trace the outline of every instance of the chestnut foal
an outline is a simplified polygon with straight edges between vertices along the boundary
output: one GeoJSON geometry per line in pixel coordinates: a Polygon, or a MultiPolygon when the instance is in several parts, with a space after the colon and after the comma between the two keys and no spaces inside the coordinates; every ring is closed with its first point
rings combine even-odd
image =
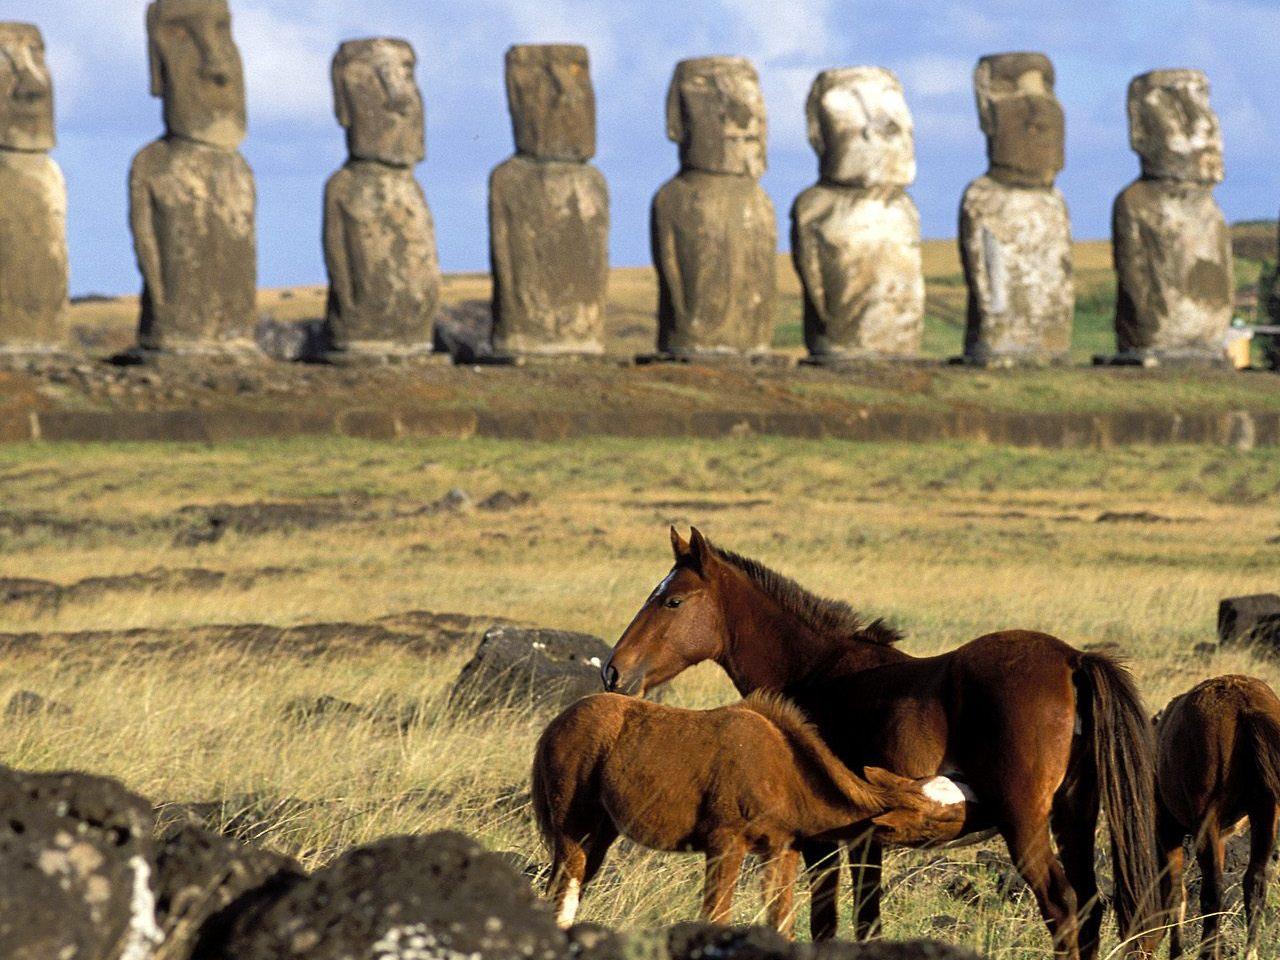
{"type": "Polygon", "coordinates": [[[852,837],[877,828],[898,842],[921,843],[948,839],[960,833],[966,804],[948,782],[915,782],[881,770],[867,769],[865,779],[855,776],[838,761],[796,708],[779,698],[756,695],[734,705],[703,711],[679,709],[607,692],[582,698],[554,719],[538,741],[532,773],[532,802],[539,829],[554,859],[546,895],[553,900],[561,926],[572,925],[583,887],[596,875],[610,846],[620,834],[652,850],[701,852],[707,857],[702,915],[711,922],[726,923],[740,866],[749,852],[766,858],[763,882],[768,923],[790,936],[794,882],[799,860],[796,843],[810,837],[852,837]]]}
{"type": "Polygon", "coordinates": [[[1184,838],[1192,836],[1201,870],[1202,957],[1218,960],[1223,950],[1219,929],[1222,901],[1224,841],[1247,822],[1250,828],[1250,857],[1244,879],[1244,903],[1247,920],[1246,957],[1256,958],[1267,885],[1267,866],[1275,845],[1280,787],[1280,700],[1264,681],[1235,674],[1208,680],[1172,700],[1156,719],[1158,744],[1157,793],[1161,845],[1164,853],[1166,904],[1171,910],[1170,958],[1182,955],[1181,924],[1186,908],[1184,838]]]}

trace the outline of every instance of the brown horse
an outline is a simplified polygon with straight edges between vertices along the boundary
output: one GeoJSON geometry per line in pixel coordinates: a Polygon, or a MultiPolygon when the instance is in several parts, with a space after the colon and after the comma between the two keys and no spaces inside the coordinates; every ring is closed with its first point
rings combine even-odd
{"type": "Polygon", "coordinates": [[[747,852],[765,857],[764,890],[768,922],[790,935],[792,894],[798,862],[797,841],[818,836],[837,838],[867,832],[874,817],[880,830],[900,841],[921,843],[954,836],[962,827],[966,804],[942,782],[916,782],[873,768],[863,780],[844,768],[796,708],[776,697],[757,694],[736,705],[703,711],[679,709],[609,693],[586,697],[567,708],[545,730],[536,747],[531,794],[538,827],[554,859],[547,891],[563,927],[573,923],[582,889],[597,873],[611,844],[620,834],[653,850],[702,852],[707,858],[702,914],[712,922],[726,922],[735,882],[747,852]]]}
{"type": "Polygon", "coordinates": [[[1220,958],[1223,947],[1219,936],[1225,840],[1247,822],[1250,828],[1250,857],[1244,880],[1244,901],[1247,920],[1246,956],[1256,957],[1267,884],[1267,865],[1275,844],[1280,793],[1280,700],[1267,684],[1253,677],[1230,675],[1212,679],[1173,699],[1157,719],[1158,756],[1157,789],[1161,845],[1165,861],[1166,906],[1177,908],[1171,923],[1170,957],[1182,955],[1181,920],[1185,914],[1184,839],[1192,836],[1201,870],[1201,907],[1203,915],[1203,958],[1220,958]]]}
{"type": "MultiPolygon", "coordinates": [[[[844,603],[819,598],[753,560],[711,546],[695,528],[688,543],[671,530],[675,564],[638,612],[601,672],[607,689],[637,694],[668,681],[696,662],[715,660],[744,695],[763,690],[781,693],[807,713],[840,760],[853,770],[875,764],[912,779],[943,774],[966,783],[984,816],[969,818],[972,829],[987,825],[1000,831],[1020,872],[1034,894],[1061,958],[1096,958],[1102,917],[1094,869],[1095,834],[1100,805],[1105,805],[1111,830],[1119,927],[1127,937],[1150,929],[1159,914],[1151,726],[1129,673],[1105,654],[1081,652],[1042,632],[1012,631],[988,634],[941,656],[915,658],[894,647],[899,635],[879,621],[867,624],[844,603]]],[[[853,863],[854,883],[871,889],[854,901],[859,937],[875,934],[879,921],[880,843],[873,840],[853,863]]],[[[813,937],[831,937],[836,930],[835,872],[828,867],[814,873],[813,937]]],[[[811,844],[802,851],[811,868],[834,862],[830,844],[811,844]]]]}

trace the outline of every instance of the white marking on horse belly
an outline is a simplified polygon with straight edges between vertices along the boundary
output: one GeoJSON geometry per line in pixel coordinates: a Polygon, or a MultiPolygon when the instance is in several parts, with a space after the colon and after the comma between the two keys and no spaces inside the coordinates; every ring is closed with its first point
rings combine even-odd
{"type": "Polygon", "coordinates": [[[578,909],[580,898],[579,894],[580,888],[580,882],[576,879],[569,879],[564,899],[557,917],[557,923],[562,928],[572,927],[578,909]]]}
{"type": "Polygon", "coordinates": [[[945,776],[939,775],[924,782],[921,786],[922,793],[930,800],[943,805],[951,805],[976,801],[977,797],[968,785],[951,779],[945,776]]]}

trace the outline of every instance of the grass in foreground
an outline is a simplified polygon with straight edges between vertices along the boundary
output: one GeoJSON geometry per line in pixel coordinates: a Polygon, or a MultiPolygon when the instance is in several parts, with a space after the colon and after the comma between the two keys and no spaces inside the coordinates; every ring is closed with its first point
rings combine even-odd
{"type": "MultiPolygon", "coordinates": [[[[1045,628],[1077,645],[1114,644],[1131,660],[1152,710],[1202,677],[1249,671],[1280,684],[1280,668],[1243,651],[1207,652],[1219,597],[1273,589],[1280,553],[1280,451],[1235,452],[1197,448],[1043,452],[957,445],[858,445],[773,439],[703,442],[581,441],[570,444],[293,442],[219,446],[0,447],[0,575],[64,581],[164,567],[286,572],[215,591],[101,595],[50,610],[0,607],[0,631],[64,631],[237,622],[360,621],[409,608],[485,613],[596,633],[612,641],[669,565],[666,525],[696,523],[713,538],[905,628],[911,653],[939,652],[993,628],[1045,628]],[[199,547],[177,545],[183,506],[256,500],[354,504],[346,523],[238,534],[199,547]],[[505,512],[411,513],[457,486],[477,500],[499,490],[531,493],[534,501],[505,512]]],[[[259,840],[318,866],[348,845],[394,832],[456,827],[535,863],[543,863],[524,798],[532,744],[545,719],[523,710],[461,719],[445,710],[447,691],[469,649],[425,659],[382,649],[339,657],[253,656],[212,648],[184,656],[127,654],[107,640],[72,647],[12,649],[0,667],[0,700],[23,688],[72,706],[71,715],[6,719],[4,762],[36,768],[76,767],[115,775],[157,801],[224,801],[259,840]],[[360,720],[300,725],[282,716],[290,698],[323,694],[363,703],[386,700],[419,707],[421,719],[403,733],[360,720]]],[[[1043,957],[1048,940],[1028,898],[1004,898],[970,851],[893,854],[885,913],[890,936],[936,936],[1006,958],[1043,957]],[[958,877],[973,885],[974,898],[957,898],[958,877]]],[[[693,916],[698,900],[700,859],[650,854],[621,843],[585,903],[584,918],[636,928],[693,916]]],[[[672,702],[706,707],[735,697],[717,669],[703,665],[675,682],[672,702]]],[[[738,899],[739,920],[759,919],[755,885],[738,899]]]]}

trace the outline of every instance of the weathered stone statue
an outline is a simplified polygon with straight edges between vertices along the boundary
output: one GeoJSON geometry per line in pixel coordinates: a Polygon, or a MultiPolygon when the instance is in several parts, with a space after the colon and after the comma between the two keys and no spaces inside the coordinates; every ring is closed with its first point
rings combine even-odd
{"type": "Polygon", "coordinates": [[[327,182],[324,211],[324,252],[330,280],[326,327],[334,359],[353,356],[377,357],[431,352],[433,318],[439,302],[441,281],[432,215],[413,170],[425,157],[425,112],[414,74],[417,59],[411,46],[403,40],[380,38],[342,43],[332,64],[336,119],[346,129],[349,159],[327,182]]]}
{"type": "Polygon", "coordinates": [[[822,71],[814,82],[807,102],[808,138],[820,158],[820,181],[797,198],[792,211],[792,256],[804,287],[804,330],[806,344],[815,361],[853,357],[899,357],[917,354],[923,337],[924,290],[919,212],[905,189],[916,177],[912,122],[898,78],[890,71],[874,66],[822,71]]]}
{"type": "Polygon", "coordinates": [[[960,212],[960,247],[969,293],[964,358],[976,364],[1041,363],[1066,359],[1070,349],[1074,306],[1074,292],[1069,218],[1065,202],[1053,182],[1064,165],[1064,114],[1054,94],[1054,68],[1047,57],[1038,53],[1010,53],[982,57],[975,71],[975,89],[982,131],[987,137],[989,172],[971,183],[965,192],[960,212]]]}
{"type": "Polygon", "coordinates": [[[604,176],[588,162],[596,151],[595,104],[586,49],[571,45],[522,45],[512,47],[506,54],[506,82],[517,153],[492,171],[489,197],[495,353],[502,356],[576,354],[598,354],[604,351],[604,317],[608,271],[609,196],[604,176]]]}
{"type": "Polygon", "coordinates": [[[251,170],[237,149],[246,134],[245,95],[242,62],[231,35],[230,13],[226,0],[153,0],[147,11],[152,94],[163,98],[166,134],[135,156],[130,177],[130,214],[138,263],[144,279],[140,325],[140,347],[153,350],[204,353],[251,346],[256,294],[255,188],[251,170]]]}
{"type": "Polygon", "coordinates": [[[62,321],[67,304],[68,264],[66,241],[66,187],[61,170],[48,154],[55,144],[52,83],[45,61],[42,36],[35,26],[19,23],[0,23],[0,352],[44,351],[59,346],[63,336],[62,321]]]}
{"type": "Polygon", "coordinates": [[[1119,283],[1115,326],[1120,359],[1135,362],[1156,362],[1162,359],[1222,362],[1225,339],[1232,318],[1234,285],[1231,243],[1227,223],[1213,196],[1213,187],[1224,178],[1220,124],[1209,103],[1209,85],[1204,73],[1192,70],[1160,70],[1137,76],[1129,86],[1128,105],[1131,145],[1141,158],[1141,177],[1118,195],[1113,212],[1114,254],[1119,283]]]}
{"type": "Polygon", "coordinates": [[[653,202],[651,225],[653,255],[659,278],[658,353],[677,357],[719,353],[738,354],[764,353],[771,344],[775,321],[777,224],[772,203],[757,181],[765,170],[766,114],[756,71],[746,59],[710,56],[678,63],[667,98],[667,136],[680,144],[681,172],[660,189],[653,202]]]}

